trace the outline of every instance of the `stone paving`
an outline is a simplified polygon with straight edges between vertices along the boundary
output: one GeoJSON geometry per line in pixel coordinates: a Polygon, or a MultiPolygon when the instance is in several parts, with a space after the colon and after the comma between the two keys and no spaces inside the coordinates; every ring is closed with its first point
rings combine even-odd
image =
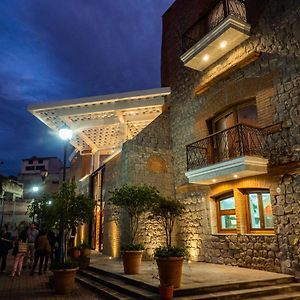
{"type": "MultiPolygon", "coordinates": [[[[286,278],[290,277],[290,275],[276,273],[251,269],[231,266],[197,262],[189,262],[185,261],[183,267],[183,272],[181,288],[184,289],[198,287],[221,285],[232,283],[236,283],[258,281],[286,278]]],[[[122,261],[119,259],[111,259],[108,257],[94,252],[91,257],[91,261],[90,265],[97,268],[102,269],[106,271],[115,273],[139,280],[154,286],[158,286],[159,284],[157,267],[155,261],[143,261],[142,264],[140,274],[134,275],[124,275],[122,261]]]]}
{"type": "Polygon", "coordinates": [[[101,296],[101,298],[94,293],[83,287],[77,284],[74,291],[69,295],[56,295],[53,289],[49,288],[48,284],[49,280],[49,276],[51,272],[45,275],[38,275],[36,272],[34,276],[29,276],[29,270],[24,269],[23,274],[19,277],[9,277],[9,272],[11,268],[13,260],[11,255],[9,253],[8,258],[8,273],[0,274],[0,300],[20,300],[35,299],[58,300],[62,299],[83,300],[83,299],[88,300],[104,299],[101,296]]]}

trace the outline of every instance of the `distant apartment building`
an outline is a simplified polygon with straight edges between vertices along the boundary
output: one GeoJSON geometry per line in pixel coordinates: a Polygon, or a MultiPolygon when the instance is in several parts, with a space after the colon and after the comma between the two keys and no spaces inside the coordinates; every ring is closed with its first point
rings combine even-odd
{"type": "Polygon", "coordinates": [[[31,200],[39,194],[45,193],[49,193],[58,191],[60,182],[62,175],[62,169],[63,165],[60,159],[56,157],[40,157],[32,156],[34,157],[24,159],[22,160],[21,171],[18,177],[18,181],[22,182],[24,186],[24,193],[23,198],[27,201],[31,200]],[[37,187],[39,191],[33,191],[33,187],[37,187]]]}
{"type": "MultiPolygon", "coordinates": [[[[52,129],[65,125],[76,131],[71,143],[81,155],[89,155],[90,171],[79,180],[89,182],[90,192],[97,204],[94,219],[90,227],[90,240],[93,247],[110,256],[119,256],[120,244],[126,243],[126,218],[122,219],[122,226],[115,222],[109,201],[109,191],[124,184],[149,184],[154,186],[165,196],[176,198],[185,205],[185,214],[177,224],[173,240],[187,247],[191,260],[222,264],[293,274],[299,271],[300,195],[300,29],[299,22],[300,2],[295,0],[279,0],[275,1],[259,0],[176,0],[163,16],[163,29],[161,79],[162,88],[151,90],[67,100],[51,103],[30,106],[29,110],[52,129]]],[[[163,229],[148,220],[141,228],[139,238],[145,245],[145,253],[150,256],[155,248],[163,243],[163,229]]]]}
{"type": "Polygon", "coordinates": [[[20,223],[20,222],[28,220],[28,217],[24,216],[27,208],[27,204],[22,201],[23,195],[23,184],[19,182],[14,178],[9,178],[0,176],[0,204],[1,202],[0,211],[0,225],[8,224],[11,230],[15,229],[15,225],[20,223]]]}

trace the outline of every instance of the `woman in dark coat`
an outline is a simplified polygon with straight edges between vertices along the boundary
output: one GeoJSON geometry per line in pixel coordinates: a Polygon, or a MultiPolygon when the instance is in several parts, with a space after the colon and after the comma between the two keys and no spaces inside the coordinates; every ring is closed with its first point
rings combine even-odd
{"type": "Polygon", "coordinates": [[[8,232],[8,225],[6,224],[4,224],[2,228],[2,230],[0,234],[0,253],[1,265],[0,270],[2,274],[5,271],[6,267],[6,260],[8,252],[12,247],[12,241],[10,232],[8,232]]]}

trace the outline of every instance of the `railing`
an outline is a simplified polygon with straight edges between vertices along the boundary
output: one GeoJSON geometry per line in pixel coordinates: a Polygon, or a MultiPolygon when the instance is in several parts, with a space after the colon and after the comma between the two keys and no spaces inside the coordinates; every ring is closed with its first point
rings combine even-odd
{"type": "Polygon", "coordinates": [[[245,0],[220,0],[214,6],[210,8],[208,12],[200,17],[183,35],[182,43],[183,53],[189,49],[206,35],[210,31],[214,28],[227,17],[230,15],[234,16],[242,21],[247,22],[245,0]]]}
{"type": "Polygon", "coordinates": [[[239,124],[228,129],[218,132],[196,142],[186,146],[187,162],[187,169],[190,170],[201,168],[210,165],[246,155],[251,156],[264,157],[267,155],[266,142],[266,136],[264,130],[262,129],[247,125],[239,124]]]}

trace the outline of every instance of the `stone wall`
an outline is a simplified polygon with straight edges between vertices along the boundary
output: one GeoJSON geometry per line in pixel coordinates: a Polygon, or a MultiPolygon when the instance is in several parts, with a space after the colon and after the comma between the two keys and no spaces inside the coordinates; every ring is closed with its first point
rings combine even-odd
{"type": "MultiPolygon", "coordinates": [[[[166,111],[156,119],[134,138],[123,145],[122,153],[114,159],[108,162],[106,167],[105,188],[106,191],[112,190],[116,187],[126,184],[131,185],[140,185],[147,184],[155,187],[165,196],[170,197],[174,197],[174,191],[172,157],[170,146],[169,112],[166,111]]],[[[128,243],[128,219],[121,209],[119,218],[120,222],[117,227],[114,219],[113,208],[107,204],[105,211],[105,244],[112,244],[112,239],[115,243],[116,238],[111,235],[118,235],[117,243],[122,244],[128,243]]],[[[154,248],[163,243],[163,231],[161,226],[156,221],[150,220],[147,217],[142,220],[140,230],[137,237],[137,242],[141,242],[145,244],[145,257],[148,258],[152,256],[154,248]]],[[[111,253],[112,247],[108,250],[105,249],[105,253],[111,253]]],[[[106,200],[110,195],[106,192],[106,200]]]]}
{"type": "MultiPolygon", "coordinates": [[[[274,124],[282,123],[282,131],[272,132],[268,138],[270,153],[270,166],[277,167],[292,162],[299,162],[300,126],[299,86],[300,50],[299,46],[300,34],[300,2],[293,0],[280,0],[268,5],[256,24],[253,25],[251,38],[202,73],[183,67],[177,56],[176,69],[176,79],[172,78],[172,95],[169,101],[172,150],[175,179],[175,189],[188,184],[185,174],[186,170],[186,159],[185,146],[208,135],[207,120],[234,104],[254,97],[257,101],[259,125],[263,127],[274,124]],[[223,74],[222,65],[226,66],[231,58],[236,56],[232,53],[259,52],[259,57],[241,68],[232,69],[230,73],[223,74]],[[196,95],[195,93],[203,83],[203,79],[208,72],[215,79],[205,92],[196,95]]],[[[191,256],[199,260],[288,273],[296,272],[298,240],[297,236],[300,216],[298,211],[299,193],[296,188],[299,181],[299,167],[290,178],[283,175],[291,171],[287,164],[285,169],[275,175],[270,169],[269,178],[278,184],[281,177],[286,178],[280,186],[280,193],[273,193],[272,200],[275,222],[275,235],[251,235],[246,233],[233,235],[212,235],[211,208],[208,204],[210,200],[206,188],[199,187],[199,192],[176,193],[176,197],[186,204],[187,211],[178,228],[177,238],[188,246],[191,256]]],[[[182,32],[177,24],[172,28],[166,26],[164,30],[175,30],[182,32]]],[[[175,39],[175,35],[165,32],[164,37],[175,39]]],[[[178,43],[173,40],[175,47],[178,43]]],[[[170,44],[166,40],[165,45],[170,44]]]]}

